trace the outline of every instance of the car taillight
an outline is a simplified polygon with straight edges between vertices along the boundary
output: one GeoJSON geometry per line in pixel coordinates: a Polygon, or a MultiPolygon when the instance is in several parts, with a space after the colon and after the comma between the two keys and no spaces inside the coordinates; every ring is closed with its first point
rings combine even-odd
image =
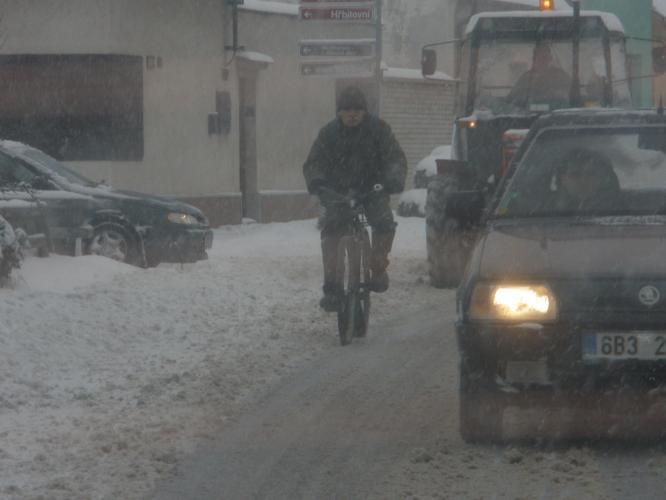
{"type": "Polygon", "coordinates": [[[509,130],[504,133],[502,139],[502,160],[500,176],[504,174],[523,141],[528,131],[529,130],[518,129],[514,130],[509,130]]]}

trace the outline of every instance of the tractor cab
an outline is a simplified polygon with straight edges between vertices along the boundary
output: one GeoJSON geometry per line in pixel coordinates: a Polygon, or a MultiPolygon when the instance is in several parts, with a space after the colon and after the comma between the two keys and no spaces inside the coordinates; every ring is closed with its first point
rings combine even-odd
{"type": "MultiPolygon", "coordinates": [[[[526,11],[488,12],[477,14],[470,19],[458,48],[458,72],[457,118],[454,130],[453,158],[466,161],[482,180],[501,173],[504,134],[507,130],[528,129],[539,115],[558,109],[588,107],[629,107],[631,103],[626,67],[624,28],[616,16],[607,12],[574,11],[526,11]]],[[[438,44],[431,44],[423,48],[422,71],[427,76],[435,72],[437,55],[434,49],[438,44]]]]}
{"type": "Polygon", "coordinates": [[[621,23],[614,15],[597,12],[583,12],[578,19],[565,11],[545,12],[515,12],[478,14],[470,20],[461,48],[459,75],[461,82],[459,109],[463,114],[470,115],[477,111],[489,112],[495,115],[541,113],[557,109],[573,107],[593,107],[630,106],[630,96],[625,63],[625,38],[621,23]]]}

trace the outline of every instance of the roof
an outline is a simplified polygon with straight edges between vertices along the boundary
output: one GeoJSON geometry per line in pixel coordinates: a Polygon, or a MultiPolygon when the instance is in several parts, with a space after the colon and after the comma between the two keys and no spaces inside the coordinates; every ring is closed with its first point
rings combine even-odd
{"type": "Polygon", "coordinates": [[[295,4],[269,0],[245,0],[243,4],[238,7],[243,10],[265,13],[287,15],[294,16],[299,16],[299,5],[295,4]]]}
{"type": "Polygon", "coordinates": [[[274,63],[274,59],[270,56],[259,52],[253,51],[242,50],[237,52],[236,57],[246,60],[250,62],[258,63],[263,64],[270,64],[274,63]]]}
{"type": "MultiPolygon", "coordinates": [[[[516,17],[519,18],[559,18],[571,16],[571,11],[560,10],[556,11],[512,11],[490,12],[485,12],[473,15],[468,23],[464,36],[468,36],[474,30],[481,19],[506,18],[516,17]]],[[[606,26],[608,30],[621,33],[624,33],[624,28],[621,22],[617,16],[608,12],[596,11],[581,11],[581,17],[599,17],[606,26]]]]}
{"type": "Polygon", "coordinates": [[[382,65],[383,79],[419,81],[430,81],[435,80],[444,82],[445,81],[455,81],[455,79],[443,72],[439,71],[426,79],[422,74],[421,69],[414,69],[390,67],[382,65]]]}
{"type": "Polygon", "coordinates": [[[666,115],[658,114],[657,109],[628,110],[617,108],[582,108],[578,109],[566,109],[554,111],[548,114],[542,115],[534,124],[531,131],[547,127],[568,126],[614,126],[648,124],[655,124],[666,125],[666,115]]]}

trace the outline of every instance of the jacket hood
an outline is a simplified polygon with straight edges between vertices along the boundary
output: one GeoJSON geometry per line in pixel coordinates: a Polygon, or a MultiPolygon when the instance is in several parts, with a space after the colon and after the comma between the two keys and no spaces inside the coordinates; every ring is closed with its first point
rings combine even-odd
{"type": "Polygon", "coordinates": [[[492,224],[481,241],[482,250],[478,265],[480,279],[525,278],[612,276],[666,275],[666,217],[643,217],[601,218],[577,221],[555,222],[534,221],[527,224],[503,223],[492,224]]]}

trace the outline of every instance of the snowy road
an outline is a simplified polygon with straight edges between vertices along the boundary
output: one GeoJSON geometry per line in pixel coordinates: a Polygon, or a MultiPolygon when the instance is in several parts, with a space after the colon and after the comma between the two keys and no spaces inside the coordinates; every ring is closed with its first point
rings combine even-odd
{"type": "Polygon", "coordinates": [[[547,445],[471,446],[462,442],[457,432],[456,355],[452,324],[454,314],[453,293],[444,291],[439,308],[428,307],[407,316],[386,317],[366,341],[331,352],[286,381],[252,411],[244,416],[217,440],[185,461],[177,478],[161,485],[150,498],[154,500],[205,499],[275,499],[298,498],[433,499],[437,498],[466,499],[585,499],[663,498],[666,487],[666,459],[662,445],[608,442],[588,446],[566,442],[547,445]]]}
{"type": "Polygon", "coordinates": [[[209,498],[367,498],[386,476],[386,470],[404,456],[405,451],[418,446],[428,446],[432,435],[447,427],[452,433],[455,426],[455,413],[448,406],[455,387],[455,363],[449,363],[455,343],[452,335],[451,318],[453,294],[447,293],[444,308],[422,310],[407,318],[390,318],[373,330],[367,341],[345,348],[340,348],[281,386],[263,405],[246,417],[213,448],[199,454],[185,466],[183,476],[156,495],[158,499],[209,498]]]}
{"type": "Polygon", "coordinates": [[[187,266],[167,265],[144,271],[97,257],[32,259],[25,262],[17,288],[0,290],[0,500],[104,500],[152,498],[246,499],[256,492],[256,498],[333,498],[578,499],[663,498],[666,482],[666,457],[662,444],[537,447],[468,446],[457,433],[456,350],[452,334],[453,292],[432,289],[425,281],[423,219],[401,219],[392,258],[390,291],[374,297],[369,338],[344,349],[338,345],[334,316],[322,313],[317,306],[320,283],[319,241],[314,221],[219,228],[210,260],[187,266]]]}

